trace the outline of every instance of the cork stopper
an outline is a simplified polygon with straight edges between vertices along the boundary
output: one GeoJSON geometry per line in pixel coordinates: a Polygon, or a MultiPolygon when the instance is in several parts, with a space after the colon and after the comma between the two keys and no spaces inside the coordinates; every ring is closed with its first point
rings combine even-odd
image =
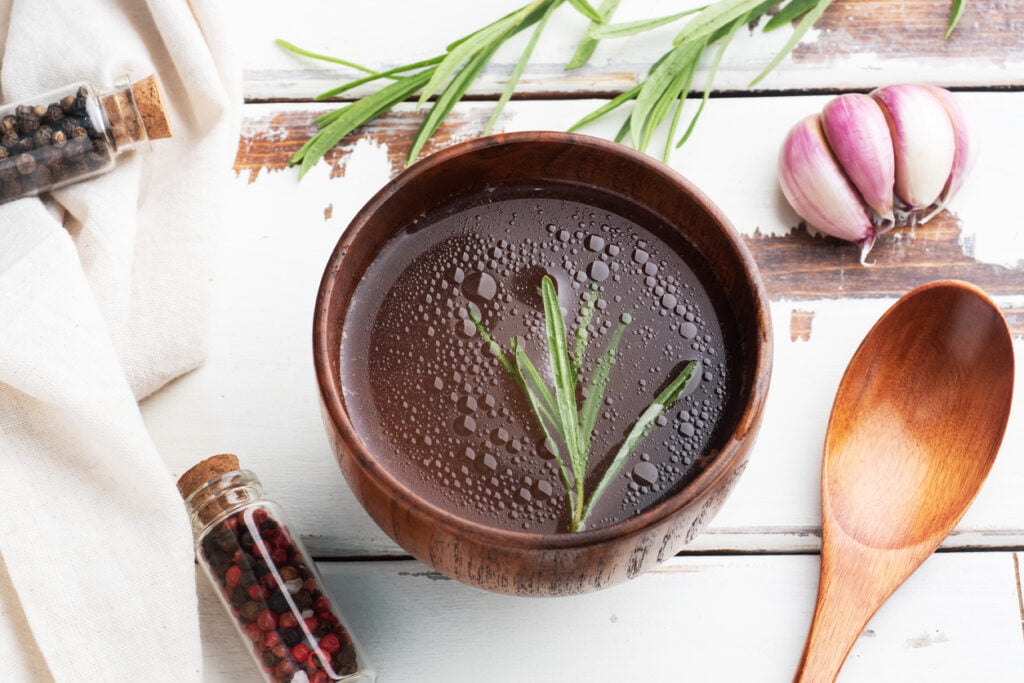
{"type": "Polygon", "coordinates": [[[217,477],[240,468],[239,461],[235,454],[218,454],[199,462],[182,475],[177,482],[177,487],[182,497],[187,499],[192,493],[204,484],[217,477]]]}
{"type": "Polygon", "coordinates": [[[129,149],[148,149],[149,141],[171,137],[172,131],[158,81],[154,74],[129,85],[120,86],[115,90],[102,96],[102,105],[108,121],[115,146],[118,151],[129,149]]]}
{"type": "Polygon", "coordinates": [[[159,82],[155,75],[151,75],[132,84],[131,89],[149,139],[152,140],[168,138],[173,135],[159,82]]]}

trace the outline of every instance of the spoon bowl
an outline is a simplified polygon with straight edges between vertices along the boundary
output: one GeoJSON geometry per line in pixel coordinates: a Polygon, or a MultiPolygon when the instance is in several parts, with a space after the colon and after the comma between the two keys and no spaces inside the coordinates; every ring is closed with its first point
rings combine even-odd
{"type": "Polygon", "coordinates": [[[796,681],[834,681],[853,643],[875,611],[935,549],[959,521],[979,491],[996,457],[1008,420],[1012,391],[1014,362],[1011,338],[1005,320],[993,302],[979,289],[965,282],[940,280],[910,291],[882,316],[859,347],[842,378],[832,410],[825,443],[822,471],[823,548],[817,605],[796,681]]]}

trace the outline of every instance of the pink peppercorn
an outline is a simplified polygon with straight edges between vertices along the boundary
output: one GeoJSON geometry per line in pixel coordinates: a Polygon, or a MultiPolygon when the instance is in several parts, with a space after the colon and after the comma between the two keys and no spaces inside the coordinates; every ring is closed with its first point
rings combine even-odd
{"type": "Polygon", "coordinates": [[[280,633],[275,630],[268,630],[263,636],[263,644],[265,648],[272,649],[280,643],[280,633]]]}
{"type": "Polygon", "coordinates": [[[225,582],[227,586],[233,588],[239,585],[242,572],[241,568],[236,565],[234,565],[229,568],[225,574],[225,582]]]}
{"type": "Polygon", "coordinates": [[[320,639],[320,645],[322,649],[328,653],[333,653],[339,650],[341,646],[340,640],[338,638],[335,634],[329,634],[320,639]]]}
{"type": "Polygon", "coordinates": [[[278,615],[273,610],[267,609],[263,609],[258,615],[255,623],[261,631],[270,631],[276,628],[278,620],[278,615]]]}
{"type": "Polygon", "coordinates": [[[247,593],[252,600],[257,601],[265,601],[269,595],[268,591],[262,585],[257,584],[252,586],[247,589],[247,593]]]}
{"type": "Polygon", "coordinates": [[[271,551],[271,559],[274,564],[278,566],[286,564],[288,560],[288,553],[283,549],[279,548],[271,551]]]}
{"type": "Polygon", "coordinates": [[[297,662],[304,662],[310,654],[310,648],[302,642],[292,647],[290,653],[292,658],[297,662]]]}
{"type": "Polygon", "coordinates": [[[318,624],[317,618],[313,617],[308,617],[303,620],[304,625],[307,630],[311,632],[315,630],[318,624]]]}
{"type": "Polygon", "coordinates": [[[313,601],[312,606],[313,610],[318,613],[328,611],[332,608],[329,600],[324,596],[320,596],[313,601]]]}
{"type": "Polygon", "coordinates": [[[290,629],[298,626],[298,621],[296,615],[291,612],[287,612],[280,615],[279,622],[280,629],[290,629]]]}

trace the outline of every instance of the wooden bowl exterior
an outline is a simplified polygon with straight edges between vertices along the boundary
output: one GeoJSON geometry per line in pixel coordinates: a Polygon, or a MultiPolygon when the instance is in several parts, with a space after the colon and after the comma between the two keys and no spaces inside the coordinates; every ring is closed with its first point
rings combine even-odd
{"type": "Polygon", "coordinates": [[[411,555],[449,576],[490,591],[529,596],[577,594],[606,587],[640,574],[667,559],[696,536],[717,511],[745,467],[758,428],[770,378],[772,342],[767,300],[752,258],[726,218],[702,193],[671,169],[634,150],[596,138],[563,133],[541,132],[499,135],[454,146],[411,167],[382,189],[355,217],[328,262],[318,294],[314,323],[314,358],[325,423],[335,455],[353,492],[377,524],[411,555]],[[351,295],[370,262],[392,235],[420,215],[464,193],[509,184],[557,182],[577,183],[629,199],[677,226],[708,261],[725,292],[739,328],[742,401],[729,439],[702,471],[680,491],[638,515],[608,527],[572,534],[535,534],[502,530],[470,522],[421,500],[378,464],[355,432],[344,405],[340,376],[341,331],[351,295]]]}

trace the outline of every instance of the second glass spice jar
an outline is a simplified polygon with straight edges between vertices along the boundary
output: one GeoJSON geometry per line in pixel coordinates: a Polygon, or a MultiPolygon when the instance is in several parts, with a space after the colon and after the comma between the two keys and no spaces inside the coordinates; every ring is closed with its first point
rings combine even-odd
{"type": "Polygon", "coordinates": [[[198,560],[247,643],[266,680],[275,683],[325,683],[329,681],[368,682],[375,679],[332,599],[327,594],[321,577],[298,537],[292,533],[278,504],[264,498],[261,483],[251,471],[240,469],[236,456],[224,454],[204,460],[185,473],[177,482],[192,519],[198,560]]]}

